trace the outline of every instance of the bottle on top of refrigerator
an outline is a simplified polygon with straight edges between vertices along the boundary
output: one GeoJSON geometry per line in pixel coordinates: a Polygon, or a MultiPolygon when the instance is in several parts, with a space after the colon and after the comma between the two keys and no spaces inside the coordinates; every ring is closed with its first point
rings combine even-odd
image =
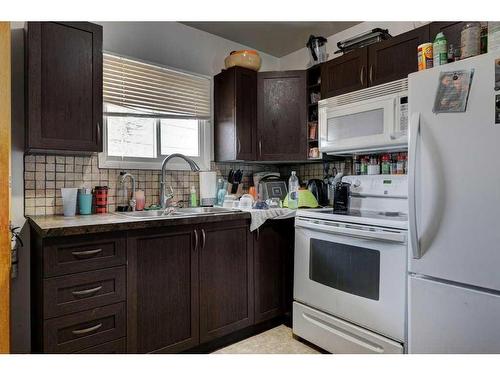
{"type": "Polygon", "coordinates": [[[433,66],[445,65],[448,61],[447,40],[443,32],[439,32],[436,37],[433,43],[433,66]]]}
{"type": "Polygon", "coordinates": [[[468,22],[464,27],[461,32],[461,59],[463,59],[474,56],[478,55],[480,52],[480,42],[481,26],[479,22],[468,22]]]}
{"type": "Polygon", "coordinates": [[[289,180],[289,185],[288,204],[288,208],[293,209],[297,209],[298,207],[298,197],[299,183],[298,178],[295,171],[292,171],[289,180]]]}
{"type": "Polygon", "coordinates": [[[368,173],[368,161],[367,157],[362,157],[361,160],[361,175],[367,175],[368,173]]]}
{"type": "Polygon", "coordinates": [[[357,156],[354,156],[354,174],[357,175],[361,175],[361,164],[359,156],[355,155],[357,156]]]}
{"type": "Polygon", "coordinates": [[[388,154],[383,154],[381,160],[381,173],[386,175],[391,174],[391,164],[390,155],[388,154]]]}

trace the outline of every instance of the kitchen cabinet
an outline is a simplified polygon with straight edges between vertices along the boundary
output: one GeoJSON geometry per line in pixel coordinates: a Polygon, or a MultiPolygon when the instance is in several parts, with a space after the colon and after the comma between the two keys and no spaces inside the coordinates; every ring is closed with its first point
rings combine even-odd
{"type": "Polygon", "coordinates": [[[387,40],[368,46],[368,85],[373,86],[407,77],[409,74],[418,70],[417,47],[421,44],[429,41],[429,26],[427,25],[396,36],[387,40]]]}
{"type": "Polygon", "coordinates": [[[280,220],[276,221],[269,221],[254,231],[254,272],[255,278],[254,282],[255,288],[255,322],[257,323],[271,319],[284,314],[293,297],[288,295],[289,288],[289,284],[287,276],[289,272],[287,259],[293,258],[293,220],[280,220]]]}
{"type": "Polygon", "coordinates": [[[36,353],[58,353],[122,351],[123,347],[117,344],[126,338],[126,309],[127,288],[126,281],[126,243],[121,233],[108,233],[71,236],[42,239],[32,230],[31,235],[32,243],[31,247],[32,255],[31,277],[32,351],[36,353]]]}
{"type": "Polygon", "coordinates": [[[290,161],[307,159],[307,128],[306,71],[301,70],[273,72],[263,72],[258,74],[257,83],[257,112],[258,160],[267,161],[290,161]]]}
{"type": "Polygon", "coordinates": [[[218,74],[214,77],[214,119],[215,161],[242,160],[256,160],[257,139],[257,72],[241,67],[233,67],[218,74]]]}
{"type": "Polygon", "coordinates": [[[197,235],[192,227],[183,225],[182,229],[156,230],[148,230],[140,234],[131,236],[128,240],[128,286],[129,352],[136,353],[167,353],[178,352],[198,345],[199,341],[198,316],[198,252],[196,240],[197,235]]]}
{"type": "Polygon", "coordinates": [[[203,343],[239,330],[254,323],[253,268],[253,249],[251,241],[251,235],[246,222],[241,221],[223,225],[218,224],[208,225],[201,228],[201,242],[199,254],[200,274],[200,342],[203,343]]]}
{"type": "Polygon", "coordinates": [[[439,32],[443,32],[448,42],[447,46],[453,45],[455,49],[460,49],[461,43],[461,33],[462,29],[467,22],[432,22],[429,26],[430,30],[428,35],[430,36],[429,41],[433,42],[436,36],[439,32]]]}
{"type": "Polygon", "coordinates": [[[42,237],[33,228],[31,232],[32,263],[32,351],[44,353],[173,353],[199,350],[258,331],[260,327],[281,323],[290,309],[292,298],[293,263],[293,220],[269,221],[256,232],[249,232],[249,219],[240,215],[236,219],[210,221],[210,217],[198,222],[164,226],[126,230],[123,226],[115,232],[89,233],[82,235],[58,235],[54,237],[42,237]]]}
{"type": "Polygon", "coordinates": [[[335,58],[324,63],[321,68],[321,97],[322,99],[361,89],[367,87],[368,83],[368,50],[366,47],[351,51],[342,56],[335,58]]]}
{"type": "Polygon", "coordinates": [[[102,151],[102,59],[102,26],[84,22],[27,22],[26,27],[26,132],[25,147],[27,151],[59,151],[73,153],[86,153],[102,151]]]}
{"type": "Polygon", "coordinates": [[[343,94],[365,88],[378,85],[407,77],[411,73],[418,70],[417,55],[417,46],[429,41],[429,24],[374,44],[348,52],[341,56],[328,61],[322,64],[321,75],[321,94],[322,99],[343,94]]]}

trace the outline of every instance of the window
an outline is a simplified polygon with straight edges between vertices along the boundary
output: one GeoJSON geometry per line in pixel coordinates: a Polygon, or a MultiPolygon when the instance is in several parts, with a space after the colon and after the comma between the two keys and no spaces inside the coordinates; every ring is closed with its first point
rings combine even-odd
{"type": "MultiPolygon", "coordinates": [[[[103,96],[104,100],[104,144],[103,151],[99,156],[100,167],[138,169],[160,169],[162,160],[169,154],[180,153],[189,156],[199,164],[200,168],[209,169],[211,145],[210,117],[211,99],[209,78],[178,71],[155,65],[105,53],[103,66],[104,76],[103,96]]],[[[182,159],[176,165],[174,159],[169,167],[176,169],[189,169],[182,159]]]]}

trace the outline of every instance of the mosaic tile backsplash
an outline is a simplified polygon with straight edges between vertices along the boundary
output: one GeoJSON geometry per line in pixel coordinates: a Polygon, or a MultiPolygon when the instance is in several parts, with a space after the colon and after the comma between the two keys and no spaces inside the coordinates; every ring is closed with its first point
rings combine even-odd
{"type": "MultiPolygon", "coordinates": [[[[86,156],[30,155],[26,155],[24,161],[25,211],[25,215],[43,215],[62,214],[62,201],[60,187],[83,187],[108,186],[108,211],[115,211],[117,203],[118,176],[123,169],[110,169],[98,168],[98,155],[86,156]]],[[[266,164],[219,163],[211,163],[211,169],[217,171],[219,177],[227,177],[230,169],[240,169],[245,173],[242,181],[245,192],[252,183],[252,173],[260,171],[273,171],[280,172],[283,178],[288,178],[292,170],[296,170],[300,179],[322,178],[324,174],[323,163],[318,163],[281,166],[266,164]]],[[[199,193],[199,180],[198,173],[189,171],[166,171],[166,182],[173,187],[176,201],[189,201],[190,186],[194,186],[199,193]]],[[[136,178],[136,189],[144,190],[146,198],[146,206],[159,203],[159,191],[160,171],[154,170],[126,170],[136,178]]],[[[330,170],[334,165],[338,170],[350,167],[350,163],[340,163],[336,162],[330,164],[330,170]]]]}

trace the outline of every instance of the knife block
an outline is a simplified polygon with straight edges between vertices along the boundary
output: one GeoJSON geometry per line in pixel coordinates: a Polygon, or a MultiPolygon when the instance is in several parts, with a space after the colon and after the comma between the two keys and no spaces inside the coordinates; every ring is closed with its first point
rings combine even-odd
{"type": "MultiPolygon", "coordinates": [[[[240,197],[244,194],[243,188],[243,184],[239,183],[238,186],[236,193],[234,195],[239,198],[240,197]]],[[[228,183],[227,192],[228,195],[231,194],[232,189],[233,185],[234,184],[228,183]]]]}

